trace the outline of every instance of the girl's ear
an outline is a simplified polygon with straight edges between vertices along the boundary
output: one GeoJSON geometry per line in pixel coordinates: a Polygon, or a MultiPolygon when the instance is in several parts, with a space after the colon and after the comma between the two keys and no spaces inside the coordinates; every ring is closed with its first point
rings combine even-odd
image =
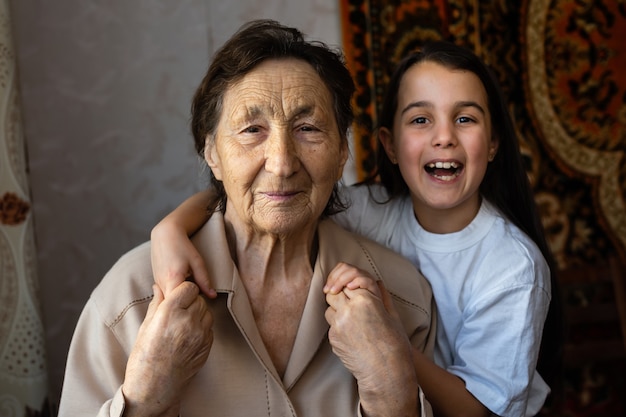
{"type": "Polygon", "coordinates": [[[488,159],[489,162],[493,161],[497,153],[499,145],[499,141],[498,138],[494,137],[491,141],[489,146],[488,159]]]}
{"type": "Polygon", "coordinates": [[[222,181],[221,166],[221,162],[219,156],[216,151],[215,140],[210,138],[208,134],[205,140],[204,157],[214,176],[217,180],[222,181]]]}
{"type": "Polygon", "coordinates": [[[397,159],[394,146],[393,139],[393,134],[388,128],[382,127],[378,131],[378,138],[383,146],[388,157],[393,164],[397,164],[397,159]]]}

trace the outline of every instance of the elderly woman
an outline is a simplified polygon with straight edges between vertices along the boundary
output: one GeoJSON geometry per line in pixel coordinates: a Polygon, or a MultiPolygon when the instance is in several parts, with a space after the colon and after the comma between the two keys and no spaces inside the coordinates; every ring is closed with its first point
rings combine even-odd
{"type": "Polygon", "coordinates": [[[255,21],[243,27],[218,51],[192,102],[192,127],[196,148],[207,162],[217,194],[211,219],[194,237],[194,243],[209,267],[216,293],[204,298],[194,282],[185,282],[165,294],[153,283],[148,242],[123,256],[94,291],[81,316],[70,348],[59,416],[294,416],[414,416],[431,413],[420,392],[412,361],[411,345],[431,356],[434,343],[432,296],[428,284],[406,260],[374,243],[348,233],[324,217],[342,207],[335,191],[347,158],[347,132],[352,119],[350,100],[355,87],[340,55],[323,44],[305,41],[300,32],[271,21],[255,21]],[[346,290],[326,297],[322,289],[329,276],[373,277],[388,289],[382,299],[364,289],[346,290]]]}

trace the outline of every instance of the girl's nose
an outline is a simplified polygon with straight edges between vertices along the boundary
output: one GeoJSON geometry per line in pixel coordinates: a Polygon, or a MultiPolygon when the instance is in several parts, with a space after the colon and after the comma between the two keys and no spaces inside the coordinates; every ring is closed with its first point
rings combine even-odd
{"type": "Polygon", "coordinates": [[[432,145],[435,147],[439,147],[444,148],[456,146],[457,142],[454,127],[451,123],[439,123],[437,127],[434,131],[434,135],[432,139],[432,145]]]}

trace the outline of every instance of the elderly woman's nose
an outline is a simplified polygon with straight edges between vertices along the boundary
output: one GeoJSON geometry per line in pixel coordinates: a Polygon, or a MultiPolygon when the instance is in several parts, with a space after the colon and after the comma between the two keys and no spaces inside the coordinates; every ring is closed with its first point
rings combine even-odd
{"type": "Polygon", "coordinates": [[[300,163],[297,153],[296,145],[293,138],[287,132],[275,132],[266,140],[265,157],[265,166],[266,170],[278,176],[285,177],[289,176],[299,169],[300,163]]]}

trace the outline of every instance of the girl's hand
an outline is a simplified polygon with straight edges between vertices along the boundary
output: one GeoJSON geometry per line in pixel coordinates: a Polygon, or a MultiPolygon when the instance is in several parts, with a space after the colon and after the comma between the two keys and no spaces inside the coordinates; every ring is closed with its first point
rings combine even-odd
{"type": "Polygon", "coordinates": [[[167,298],[173,289],[177,287],[183,282],[189,279],[193,281],[208,298],[215,298],[217,294],[210,284],[209,274],[203,259],[190,240],[185,229],[179,226],[173,221],[169,221],[167,217],[152,229],[151,236],[151,259],[154,279],[167,298]]]}
{"type": "Polygon", "coordinates": [[[367,290],[380,299],[381,293],[378,284],[369,274],[349,264],[340,262],[336,266],[328,275],[326,284],[323,290],[325,294],[330,294],[334,295],[339,293],[345,288],[352,290],[358,289],[359,288],[367,290]]]}

